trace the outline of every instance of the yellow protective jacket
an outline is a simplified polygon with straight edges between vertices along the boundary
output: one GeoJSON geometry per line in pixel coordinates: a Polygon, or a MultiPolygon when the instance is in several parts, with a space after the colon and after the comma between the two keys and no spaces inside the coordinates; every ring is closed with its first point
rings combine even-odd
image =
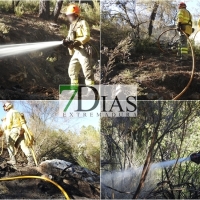
{"type": "Polygon", "coordinates": [[[186,9],[179,9],[178,15],[177,18],[177,24],[181,23],[181,28],[186,34],[191,35],[192,33],[192,16],[188,10],[186,9]]]}
{"type": "Polygon", "coordinates": [[[11,130],[13,128],[21,128],[24,123],[25,125],[25,121],[21,116],[20,112],[16,111],[18,110],[10,109],[7,114],[6,117],[5,125],[6,129],[7,130],[11,130]]]}
{"type": "MultiPolygon", "coordinates": [[[[78,18],[75,22],[70,25],[70,27],[67,39],[69,39],[73,41],[73,40],[77,40],[81,42],[82,45],[83,45],[90,41],[90,29],[89,25],[84,19],[78,18]]],[[[73,50],[69,49],[70,56],[71,54],[72,56],[74,52],[74,48],[73,50]]],[[[81,46],[82,47],[83,49],[83,46],[81,46]]]]}

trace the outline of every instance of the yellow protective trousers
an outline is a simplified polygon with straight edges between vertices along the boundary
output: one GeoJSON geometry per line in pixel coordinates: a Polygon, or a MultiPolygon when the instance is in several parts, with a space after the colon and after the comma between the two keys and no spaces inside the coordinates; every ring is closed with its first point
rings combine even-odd
{"type": "Polygon", "coordinates": [[[187,37],[182,33],[180,36],[180,54],[182,58],[183,59],[187,59],[188,57],[188,48],[187,37]]]}
{"type": "Polygon", "coordinates": [[[74,85],[75,85],[79,84],[78,79],[81,68],[82,68],[85,79],[85,84],[88,85],[94,85],[94,75],[92,67],[90,64],[90,59],[88,54],[85,49],[79,48],[80,49],[75,49],[75,51],[70,61],[68,71],[69,76],[71,80],[71,84],[74,85]]]}
{"type": "MultiPolygon", "coordinates": [[[[10,130],[6,130],[5,133],[6,137],[7,147],[9,154],[9,155],[11,159],[14,158],[14,157],[16,153],[15,143],[18,138],[19,132],[19,128],[14,128],[10,130]]],[[[32,154],[30,148],[26,145],[23,137],[22,136],[19,140],[19,145],[26,156],[27,157],[32,157],[32,154]]]]}

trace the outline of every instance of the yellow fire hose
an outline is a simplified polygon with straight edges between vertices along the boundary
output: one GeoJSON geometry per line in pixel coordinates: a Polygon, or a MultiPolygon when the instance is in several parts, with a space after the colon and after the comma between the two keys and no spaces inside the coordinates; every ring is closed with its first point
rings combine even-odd
{"type": "MultiPolygon", "coordinates": [[[[192,57],[192,69],[190,79],[188,83],[185,87],[177,96],[172,99],[174,100],[178,100],[188,89],[191,84],[194,77],[195,67],[195,56],[191,41],[190,40],[186,33],[182,31],[182,33],[186,36],[191,49],[192,57]]],[[[169,29],[165,31],[162,33],[161,34],[158,39],[157,41],[158,43],[158,47],[162,52],[166,53],[167,52],[163,50],[160,45],[160,39],[163,34],[167,32],[172,30],[176,30],[176,28],[173,28],[169,29]]]]}
{"type": "Polygon", "coordinates": [[[18,179],[41,179],[49,182],[56,186],[62,193],[67,200],[71,200],[70,199],[68,195],[64,189],[58,184],[50,179],[46,178],[47,177],[33,176],[16,176],[18,177],[13,177],[1,178],[0,181],[10,181],[18,179]]]}

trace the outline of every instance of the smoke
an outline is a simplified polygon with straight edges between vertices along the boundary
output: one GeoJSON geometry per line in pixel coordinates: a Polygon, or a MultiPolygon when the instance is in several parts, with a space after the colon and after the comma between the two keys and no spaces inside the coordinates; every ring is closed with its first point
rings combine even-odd
{"type": "Polygon", "coordinates": [[[51,42],[46,42],[30,43],[20,44],[2,45],[0,47],[0,58],[16,55],[28,53],[30,52],[48,48],[58,46],[62,44],[62,41],[49,41],[51,42]]]}
{"type": "MultiPolygon", "coordinates": [[[[131,168],[121,171],[116,171],[106,172],[102,173],[101,179],[102,185],[102,196],[105,198],[110,198],[113,191],[115,194],[115,198],[122,199],[128,199],[132,198],[132,194],[129,194],[119,193],[108,188],[105,186],[109,186],[117,190],[121,191],[134,193],[137,187],[140,180],[141,175],[143,168],[143,166],[141,166],[137,168],[131,168]]],[[[145,195],[155,188],[160,179],[160,174],[158,170],[164,168],[170,167],[176,164],[177,163],[178,164],[183,162],[190,161],[190,157],[186,157],[188,158],[183,158],[172,160],[165,161],[151,164],[150,169],[148,173],[148,175],[145,181],[145,185],[141,194],[140,198],[145,198],[145,195]]]]}

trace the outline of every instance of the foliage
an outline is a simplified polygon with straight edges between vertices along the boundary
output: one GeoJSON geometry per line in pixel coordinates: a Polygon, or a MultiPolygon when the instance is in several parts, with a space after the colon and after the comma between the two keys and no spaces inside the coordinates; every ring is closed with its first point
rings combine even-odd
{"type": "MultiPolygon", "coordinates": [[[[19,2],[18,6],[15,7],[15,12],[17,16],[21,16],[25,13],[36,14],[34,13],[38,12],[39,8],[39,1],[34,1],[24,0],[19,2]]],[[[9,0],[5,1],[0,1],[0,11],[5,12],[12,12],[12,0],[9,0]]]]}
{"type": "Polygon", "coordinates": [[[138,106],[140,111],[137,118],[126,118],[122,119],[116,118],[110,120],[106,119],[102,119],[102,151],[101,155],[104,168],[104,173],[107,172],[130,170],[130,179],[125,179],[122,186],[120,183],[123,177],[119,180],[115,179],[115,176],[110,176],[114,183],[109,186],[124,192],[120,193],[107,189],[103,190],[103,195],[110,191],[114,192],[115,198],[133,198],[136,196],[142,198],[168,198],[172,199],[179,198],[198,198],[198,193],[194,192],[199,190],[199,167],[195,164],[188,162],[159,170],[151,171],[150,170],[151,163],[187,157],[192,153],[198,151],[199,146],[198,141],[200,134],[199,130],[200,122],[199,113],[197,108],[200,106],[199,102],[172,102],[168,101],[162,102],[152,102],[139,102],[138,106]],[[140,178],[141,170],[143,171],[147,169],[147,176],[140,178]],[[141,169],[140,171],[133,172],[136,169],[141,169]],[[131,192],[129,194],[125,192],[131,192]]]}
{"type": "Polygon", "coordinates": [[[22,5],[15,7],[15,14],[18,18],[19,17],[23,16],[24,12],[24,8],[23,3],[22,5]]]}
{"type": "Polygon", "coordinates": [[[100,144],[99,131],[92,126],[87,127],[83,126],[80,131],[80,133],[74,132],[76,131],[71,131],[72,126],[76,126],[75,122],[67,118],[62,118],[56,117],[58,109],[58,102],[44,101],[23,101],[19,103],[22,105],[25,116],[28,123],[28,126],[33,133],[36,141],[34,147],[38,161],[40,161],[43,157],[47,157],[49,159],[62,159],[70,162],[77,163],[82,166],[99,173],[100,159],[100,144]],[[60,125],[64,125],[61,127],[60,125]]]}
{"type": "Polygon", "coordinates": [[[11,5],[12,1],[10,0],[6,0],[8,1],[0,1],[0,11],[3,12],[10,12],[11,10],[11,5]]]}
{"type": "Polygon", "coordinates": [[[120,0],[118,1],[111,0],[102,2],[102,43],[107,47],[112,49],[116,46],[118,42],[124,39],[127,35],[131,35],[134,42],[137,46],[136,47],[139,51],[139,53],[147,53],[153,49],[147,47],[151,42],[155,42],[159,35],[165,28],[175,24],[176,14],[177,14],[176,3],[175,1],[157,1],[158,9],[154,12],[154,1],[150,1],[138,0],[136,5],[136,0],[130,0],[126,1],[120,0]],[[151,31],[149,26],[153,26],[153,33],[151,37],[147,34],[151,31]],[[155,19],[150,20],[152,13],[155,15],[155,19]]]}
{"type": "Polygon", "coordinates": [[[92,0],[93,2],[94,7],[93,7],[90,5],[85,3],[81,5],[82,13],[81,15],[87,20],[89,24],[91,24],[96,27],[99,27],[100,25],[100,5],[98,1],[96,0],[92,0]]]}
{"type": "Polygon", "coordinates": [[[146,39],[142,39],[138,41],[137,42],[135,46],[136,50],[136,52],[140,54],[146,52],[148,52],[150,54],[155,54],[155,55],[161,52],[160,51],[159,49],[158,49],[156,41],[151,39],[152,38],[144,38],[146,39]]]}
{"type": "Polygon", "coordinates": [[[95,130],[94,127],[90,126],[86,127],[83,126],[81,129],[80,134],[78,135],[74,133],[69,134],[69,140],[71,140],[71,145],[74,150],[73,153],[73,155],[77,162],[78,163],[82,166],[90,169],[98,173],[99,173],[100,161],[100,140],[99,131],[95,130]]]}
{"type": "Polygon", "coordinates": [[[0,23],[0,32],[4,34],[8,34],[10,30],[10,26],[9,28],[5,23],[0,23]]]}
{"type": "Polygon", "coordinates": [[[24,7],[24,11],[25,13],[34,14],[38,13],[39,9],[39,1],[31,1],[25,0],[27,1],[23,1],[19,4],[22,5],[24,7]]]}
{"type": "Polygon", "coordinates": [[[68,28],[66,24],[62,24],[60,28],[60,33],[65,39],[67,37],[68,33],[68,28]]]}
{"type": "Polygon", "coordinates": [[[115,19],[107,19],[102,17],[102,21],[101,28],[102,32],[101,34],[102,42],[102,46],[105,46],[110,48],[114,48],[118,43],[120,41],[124,39],[124,36],[127,36],[128,32],[127,28],[124,27],[124,28],[121,27],[119,25],[115,19]],[[119,27],[117,30],[116,31],[116,27],[119,27]]]}

